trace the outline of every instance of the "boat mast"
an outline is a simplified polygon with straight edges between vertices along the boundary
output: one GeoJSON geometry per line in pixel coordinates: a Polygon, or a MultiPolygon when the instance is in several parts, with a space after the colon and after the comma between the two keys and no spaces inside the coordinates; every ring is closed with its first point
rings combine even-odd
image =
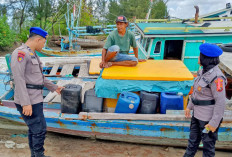
{"type": "MultiPolygon", "coordinates": [[[[69,4],[70,6],[69,0],[67,0],[67,13],[65,15],[66,21],[67,29],[69,33],[69,50],[72,50],[73,45],[72,44],[72,34],[73,36],[72,31],[72,27],[73,29],[72,25],[73,15],[71,15],[71,25],[70,27],[69,14],[69,4]]],[[[62,47],[61,49],[63,49],[62,47]]]]}
{"type": "Polygon", "coordinates": [[[80,0],[79,9],[77,18],[77,22],[76,27],[79,27],[79,21],[81,17],[81,12],[82,4],[82,0],[80,0]]]}
{"type": "Polygon", "coordinates": [[[148,23],[148,21],[151,11],[153,4],[153,0],[150,0],[150,3],[148,12],[146,16],[146,23],[148,23]]]}
{"type": "Polygon", "coordinates": [[[77,20],[76,27],[74,26],[75,18],[76,7],[74,2],[73,7],[73,13],[71,13],[71,21],[69,20],[70,19],[69,10],[70,12],[70,8],[69,4],[70,6],[69,0],[67,0],[67,13],[65,15],[67,28],[69,33],[69,50],[72,51],[73,49],[73,42],[72,44],[73,38],[74,33],[77,38],[78,36],[78,32],[74,32],[74,29],[78,29],[77,28],[79,25],[79,21],[81,16],[82,0],[80,0],[79,9],[77,17],[77,20]],[[69,23],[71,22],[71,24],[69,23]]]}

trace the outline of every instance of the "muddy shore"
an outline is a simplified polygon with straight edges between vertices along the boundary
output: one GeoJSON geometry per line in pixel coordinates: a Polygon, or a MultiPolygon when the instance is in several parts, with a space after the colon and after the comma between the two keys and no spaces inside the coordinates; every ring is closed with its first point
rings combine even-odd
{"type": "MultiPolygon", "coordinates": [[[[185,148],[164,147],[151,145],[145,145],[117,142],[110,141],[96,140],[74,136],[67,135],[48,132],[47,137],[45,143],[46,154],[52,157],[87,157],[91,156],[96,157],[182,157],[185,151],[185,148]]],[[[28,144],[27,135],[27,127],[11,121],[0,119],[0,157],[29,157],[30,155],[28,144]]],[[[216,151],[216,157],[232,157],[232,152],[225,151],[219,150],[221,151],[216,151]]],[[[197,152],[196,157],[202,157],[202,150],[197,152]]]]}

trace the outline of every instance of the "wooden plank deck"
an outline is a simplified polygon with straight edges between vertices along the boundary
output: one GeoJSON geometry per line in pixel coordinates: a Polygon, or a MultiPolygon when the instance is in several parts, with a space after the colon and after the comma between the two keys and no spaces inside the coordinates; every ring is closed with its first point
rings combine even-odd
{"type": "MultiPolygon", "coordinates": [[[[82,86],[82,94],[81,92],[82,104],[84,101],[84,95],[87,90],[92,89],[94,88],[95,84],[95,82],[91,82],[89,81],[85,82],[81,79],[77,78],[73,78],[72,80],[64,80],[58,81],[57,85],[62,86],[64,86],[68,84],[74,84],[82,86]]],[[[44,102],[48,102],[59,103],[61,102],[61,95],[59,95],[55,92],[49,92],[49,94],[45,97],[44,102]]]]}
{"type": "MultiPolygon", "coordinates": [[[[64,84],[61,86],[64,86],[68,84],[78,84],[82,86],[84,85],[82,84],[84,84],[82,80],[75,78],[71,79],[73,80],[68,80],[61,84],[64,84]]],[[[58,95],[56,92],[54,96],[52,99],[48,99],[51,100],[48,102],[59,103],[61,102],[61,95],[58,95]]]]}
{"type": "Polygon", "coordinates": [[[69,66],[66,72],[66,75],[68,75],[72,74],[75,66],[75,64],[69,64],[69,66]]]}
{"type": "MultiPolygon", "coordinates": [[[[85,118],[92,120],[150,120],[155,121],[153,120],[164,121],[172,120],[177,121],[188,121],[192,120],[189,118],[185,118],[184,111],[182,110],[174,110],[174,112],[169,113],[170,114],[140,114],[116,113],[96,113],[90,112],[88,113],[84,112],[80,112],[79,115],[79,119],[87,119],[85,118]],[[176,114],[174,113],[175,112],[176,112],[176,114]]],[[[225,126],[226,122],[231,123],[232,121],[232,116],[231,118],[232,111],[226,111],[224,116],[223,117],[223,122],[225,122],[225,126]]]]}
{"type": "MultiPolygon", "coordinates": [[[[44,102],[51,102],[58,94],[55,92],[51,93],[53,92],[49,92],[47,96],[44,98],[44,102]]],[[[57,84],[59,86],[64,86],[66,83],[67,85],[70,80],[60,80],[62,81],[58,81],[57,84]]]]}
{"type": "Polygon", "coordinates": [[[60,75],[63,75],[61,76],[66,75],[67,75],[68,67],[69,69],[69,64],[65,64],[62,68],[60,75]]]}
{"type": "Polygon", "coordinates": [[[58,72],[59,64],[55,64],[52,68],[51,73],[50,71],[49,75],[56,75],[57,70],[58,72]]]}
{"type": "Polygon", "coordinates": [[[220,57],[220,62],[219,67],[223,70],[228,74],[231,76],[232,76],[232,53],[228,52],[223,52],[223,53],[220,57]]]}
{"type": "MultiPolygon", "coordinates": [[[[95,82],[89,82],[91,81],[86,82],[82,81],[82,78],[89,78],[93,79],[99,77],[97,76],[90,76],[88,72],[88,67],[86,62],[80,61],[81,64],[80,65],[79,63],[80,69],[78,76],[78,78],[74,78],[70,80],[59,80],[57,83],[58,86],[64,86],[68,84],[78,84],[82,86],[82,103],[84,100],[84,95],[87,90],[92,89],[94,88],[95,84],[95,82]]],[[[44,102],[61,102],[61,96],[59,95],[55,92],[49,92],[47,96],[44,98],[44,102]]],[[[79,64],[66,64],[64,64],[60,74],[61,75],[63,76],[72,74],[75,66],[79,64]]],[[[49,75],[56,75],[56,73],[58,69],[61,64],[53,64],[52,70],[51,71],[49,75]]]]}
{"type": "Polygon", "coordinates": [[[88,78],[97,79],[98,77],[98,75],[94,76],[89,75],[89,71],[87,63],[84,63],[80,65],[80,70],[78,76],[80,78],[88,78]]]}
{"type": "Polygon", "coordinates": [[[88,70],[87,63],[85,64],[81,64],[80,66],[80,70],[78,76],[79,77],[86,77],[88,74],[88,70]]]}

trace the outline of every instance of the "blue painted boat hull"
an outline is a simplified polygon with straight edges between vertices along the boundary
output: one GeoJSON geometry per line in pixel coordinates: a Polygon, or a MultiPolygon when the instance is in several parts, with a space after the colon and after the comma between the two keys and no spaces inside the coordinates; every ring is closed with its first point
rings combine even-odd
{"type": "MultiPolygon", "coordinates": [[[[175,116],[178,117],[179,113],[174,114],[174,120],[130,120],[126,118],[121,120],[117,119],[95,119],[91,118],[90,113],[86,117],[76,114],[64,114],[60,113],[60,104],[48,104],[44,103],[44,113],[49,131],[73,135],[96,138],[97,139],[104,139],[109,140],[129,142],[147,144],[151,144],[171,146],[180,146],[187,147],[187,140],[189,136],[190,119],[175,120],[175,116]]],[[[15,107],[14,103],[11,98],[12,98],[14,93],[13,90],[7,91],[7,88],[5,91],[5,86],[2,82],[4,82],[3,80],[8,80],[6,74],[1,74],[0,80],[2,80],[0,83],[1,90],[4,90],[1,95],[0,98],[3,101],[0,104],[0,117],[20,123],[24,123],[23,119],[15,107]]],[[[225,122],[223,122],[219,130],[219,142],[217,142],[217,148],[228,149],[232,150],[232,111],[229,115],[230,119],[229,120],[225,118],[225,122]]],[[[167,115],[157,115],[158,117],[167,115]]],[[[137,113],[133,115],[139,116],[137,113]]],[[[10,88],[8,84],[6,87],[10,88]]],[[[61,79],[67,79],[65,78],[58,78],[61,79]]],[[[49,79],[55,79],[54,77],[49,79]]],[[[120,114],[117,115],[120,117],[120,114]]]]}
{"type": "MultiPolygon", "coordinates": [[[[49,132],[50,131],[73,135],[96,138],[97,139],[104,139],[109,140],[129,142],[146,144],[150,144],[172,146],[178,146],[187,147],[187,140],[189,136],[189,129],[190,121],[186,119],[185,121],[178,121],[172,120],[168,121],[158,120],[103,120],[84,119],[80,119],[79,114],[63,114],[58,110],[59,104],[50,105],[46,104],[44,106],[44,112],[49,132]]],[[[217,149],[232,149],[232,122],[228,122],[223,123],[219,131],[219,140],[217,143],[217,149]]],[[[3,101],[4,106],[0,106],[0,117],[20,123],[24,123],[19,113],[14,106],[13,101],[3,101]]]]}

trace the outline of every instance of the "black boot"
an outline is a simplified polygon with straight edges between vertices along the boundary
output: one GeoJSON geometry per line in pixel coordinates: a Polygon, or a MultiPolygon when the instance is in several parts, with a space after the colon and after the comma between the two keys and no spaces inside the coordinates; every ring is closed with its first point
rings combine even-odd
{"type": "Polygon", "coordinates": [[[31,149],[30,148],[31,153],[31,157],[35,157],[35,154],[33,150],[31,149]]]}
{"type": "Polygon", "coordinates": [[[36,155],[33,157],[51,157],[49,156],[45,156],[44,153],[45,152],[39,152],[34,154],[36,155]]]}

